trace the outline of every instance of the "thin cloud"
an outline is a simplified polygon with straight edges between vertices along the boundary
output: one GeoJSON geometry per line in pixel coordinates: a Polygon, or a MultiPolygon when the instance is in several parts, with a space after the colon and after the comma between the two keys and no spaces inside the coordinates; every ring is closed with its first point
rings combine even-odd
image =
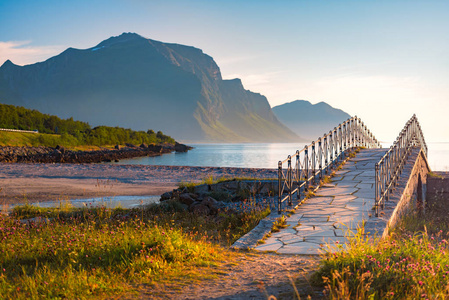
{"type": "Polygon", "coordinates": [[[65,47],[57,45],[47,46],[34,46],[30,45],[32,41],[8,41],[4,42],[0,41],[0,65],[4,62],[9,59],[15,64],[20,65],[30,64],[45,60],[61,52],[65,47]]]}

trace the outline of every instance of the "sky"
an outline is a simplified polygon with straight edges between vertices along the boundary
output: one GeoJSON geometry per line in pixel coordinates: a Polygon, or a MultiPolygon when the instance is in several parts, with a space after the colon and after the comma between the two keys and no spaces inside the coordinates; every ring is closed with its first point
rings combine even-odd
{"type": "Polygon", "coordinates": [[[379,140],[388,143],[393,142],[408,119],[415,113],[420,121],[427,142],[449,142],[449,0],[431,1],[359,0],[355,1],[287,0],[193,0],[187,1],[157,0],[79,0],[75,1],[57,0],[26,1],[22,0],[0,0],[0,65],[8,59],[16,64],[23,65],[43,61],[70,47],[81,49],[89,48],[112,36],[117,36],[124,32],[134,32],[150,39],[193,46],[201,49],[216,60],[224,79],[241,78],[245,88],[266,96],[271,107],[300,99],[316,103],[323,101],[363,120],[379,140]]]}

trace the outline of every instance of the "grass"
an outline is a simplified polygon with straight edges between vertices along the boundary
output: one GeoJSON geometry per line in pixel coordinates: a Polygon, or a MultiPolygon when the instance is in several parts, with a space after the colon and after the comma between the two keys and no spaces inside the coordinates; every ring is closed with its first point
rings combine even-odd
{"type": "Polygon", "coordinates": [[[369,240],[363,237],[360,232],[349,244],[347,251],[338,251],[325,257],[319,271],[315,273],[312,279],[315,284],[325,286],[330,299],[447,299],[449,295],[449,286],[448,282],[449,270],[449,247],[448,243],[449,233],[449,224],[448,219],[437,219],[433,216],[424,216],[413,215],[405,218],[399,227],[388,237],[382,240],[369,240]]]}
{"type": "Polygon", "coordinates": [[[27,133],[13,132],[0,131],[0,146],[36,146],[40,145],[39,140],[39,136],[46,136],[47,139],[56,139],[60,138],[60,135],[46,134],[27,133]]]}
{"type": "MultiPolygon", "coordinates": [[[[202,185],[212,185],[224,182],[243,181],[251,181],[260,182],[266,180],[278,180],[274,178],[268,178],[242,177],[226,177],[214,178],[213,176],[209,176],[198,182],[185,182],[183,181],[179,183],[178,188],[181,190],[185,188],[189,193],[194,193],[196,187],[202,185]]],[[[248,199],[251,197],[255,197],[256,192],[251,190],[251,188],[247,187],[239,187],[236,192],[220,190],[207,192],[207,195],[217,200],[225,202],[233,201],[236,199],[242,200],[243,199],[248,199]]],[[[267,194],[272,195],[274,194],[271,190],[267,194]]]]}
{"type": "Polygon", "coordinates": [[[271,231],[272,233],[277,232],[279,232],[281,229],[286,228],[289,226],[286,222],[287,218],[286,216],[282,215],[282,216],[276,219],[272,226],[271,231]]]}
{"type": "Polygon", "coordinates": [[[54,147],[60,145],[65,147],[70,150],[79,151],[88,151],[104,149],[105,148],[110,149],[114,149],[114,145],[105,145],[100,147],[93,145],[75,145],[70,141],[58,134],[30,133],[14,132],[0,131],[0,146],[6,146],[21,147],[25,146],[32,147],[43,146],[54,147]]]}
{"type": "Polygon", "coordinates": [[[179,189],[186,188],[190,191],[193,191],[193,188],[200,185],[206,184],[210,185],[219,183],[223,182],[238,181],[256,181],[273,180],[277,180],[277,178],[267,178],[245,177],[226,177],[224,176],[219,178],[215,178],[212,176],[207,176],[209,177],[205,177],[202,181],[198,182],[187,182],[181,181],[178,186],[179,189]]]}
{"type": "Polygon", "coordinates": [[[233,254],[225,248],[251,229],[270,212],[268,208],[257,207],[244,213],[223,211],[217,216],[200,216],[183,211],[174,211],[158,206],[150,206],[139,209],[109,209],[104,207],[76,209],[65,205],[50,209],[26,205],[16,207],[10,216],[0,215],[0,294],[4,298],[28,299],[57,298],[81,299],[93,297],[102,297],[113,294],[135,293],[142,284],[153,284],[166,280],[173,280],[187,277],[192,278],[205,277],[197,267],[217,266],[221,261],[227,261],[233,254]],[[30,222],[20,220],[39,217],[30,222]]]}
{"type": "Polygon", "coordinates": [[[69,150],[80,151],[88,151],[105,149],[114,149],[115,145],[100,144],[101,146],[96,145],[84,144],[76,140],[74,136],[67,134],[57,134],[35,133],[14,132],[4,131],[0,131],[0,146],[23,147],[25,146],[30,147],[36,147],[40,146],[51,147],[55,147],[58,145],[63,146],[69,150]]]}

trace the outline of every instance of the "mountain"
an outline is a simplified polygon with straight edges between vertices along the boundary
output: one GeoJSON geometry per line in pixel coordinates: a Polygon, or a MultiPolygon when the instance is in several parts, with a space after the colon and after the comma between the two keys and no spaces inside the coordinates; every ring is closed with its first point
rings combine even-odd
{"type": "Polygon", "coordinates": [[[335,108],[324,102],[320,102],[316,104],[312,104],[305,100],[298,100],[273,107],[273,111],[279,120],[288,126],[295,133],[303,137],[311,140],[315,140],[331,130],[336,126],[351,117],[350,115],[343,111],[335,108]]]}
{"type": "Polygon", "coordinates": [[[129,127],[135,130],[146,130],[150,128],[157,128],[179,140],[206,142],[278,142],[298,140],[297,136],[275,117],[265,96],[244,89],[240,79],[223,80],[219,68],[213,59],[197,48],[176,44],[165,43],[145,38],[135,33],[124,33],[119,36],[110,38],[91,48],[82,50],[69,48],[60,54],[42,62],[19,67],[8,60],[0,68],[0,103],[22,106],[64,118],[72,117],[96,125],[129,127]]]}

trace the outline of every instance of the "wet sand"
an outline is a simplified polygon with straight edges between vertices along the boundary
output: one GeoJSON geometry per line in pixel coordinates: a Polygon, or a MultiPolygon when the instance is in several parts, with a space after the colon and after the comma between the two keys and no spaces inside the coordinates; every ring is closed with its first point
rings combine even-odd
{"type": "Polygon", "coordinates": [[[84,198],[112,196],[138,196],[159,195],[178,187],[179,182],[198,182],[211,176],[215,178],[230,177],[244,177],[273,178],[277,176],[276,170],[272,169],[227,168],[205,167],[163,166],[120,165],[110,164],[50,164],[16,163],[0,163],[0,204],[14,204],[64,200],[84,198]]]}

